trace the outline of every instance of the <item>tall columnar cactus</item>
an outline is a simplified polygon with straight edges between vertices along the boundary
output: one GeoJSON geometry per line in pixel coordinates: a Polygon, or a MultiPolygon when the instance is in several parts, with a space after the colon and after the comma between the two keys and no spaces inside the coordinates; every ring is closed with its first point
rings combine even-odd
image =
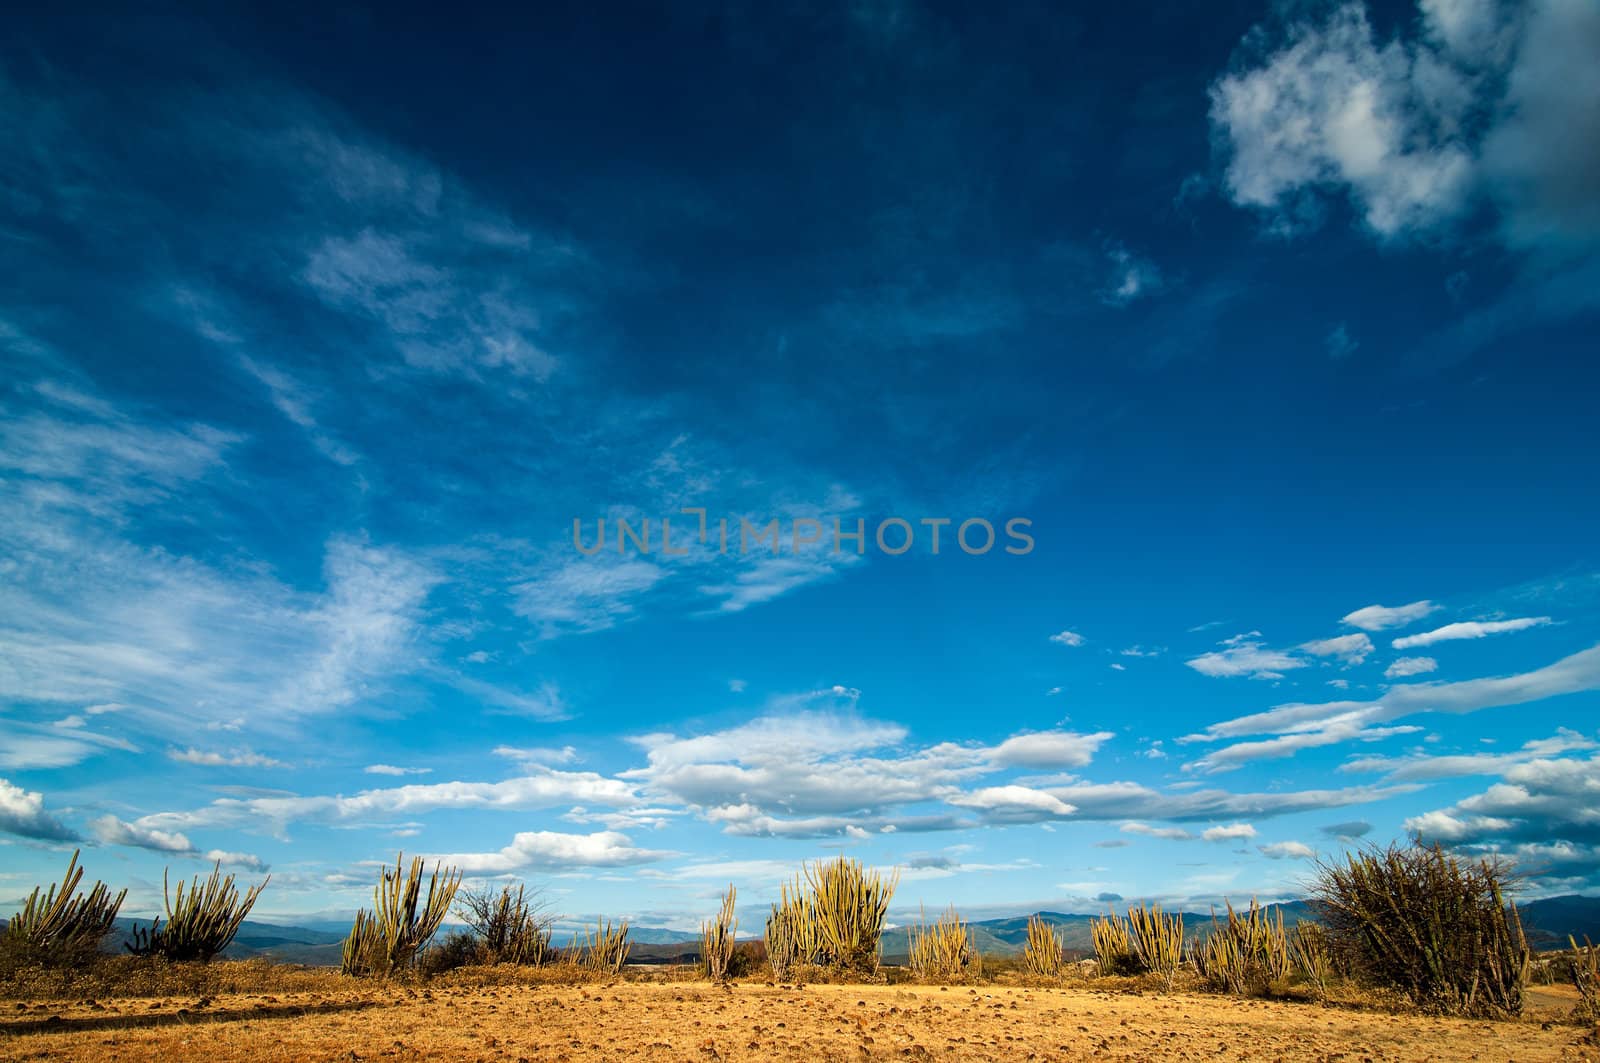
{"type": "Polygon", "coordinates": [[[726,981],[733,959],[737,927],[735,912],[736,889],[730,883],[717,917],[702,924],[701,961],[709,978],[714,982],[726,981]]]}
{"type": "Polygon", "coordinates": [[[1103,976],[1115,974],[1137,974],[1143,969],[1132,950],[1132,933],[1128,922],[1109,910],[1106,918],[1090,920],[1097,965],[1097,973],[1103,976]]]}
{"type": "Polygon", "coordinates": [[[1023,954],[1023,963],[1026,970],[1034,976],[1053,979],[1060,976],[1064,966],[1063,941],[1055,928],[1038,915],[1028,917],[1026,933],[1026,942],[1023,954]]]}
{"type": "Polygon", "coordinates": [[[1178,969],[1183,961],[1184,927],[1181,913],[1165,914],[1158,905],[1129,907],[1127,920],[1131,941],[1131,951],[1143,968],[1162,978],[1169,989],[1178,969]]]}
{"type": "Polygon", "coordinates": [[[609,920],[598,921],[595,929],[585,933],[580,962],[583,966],[599,974],[612,975],[619,973],[625,964],[631,948],[631,943],[628,939],[629,922],[624,918],[617,927],[613,927],[609,920]]]}
{"type": "Polygon", "coordinates": [[[420,894],[425,862],[419,857],[414,858],[407,872],[399,854],[394,869],[385,868],[374,892],[373,912],[359,911],[344,946],[342,968],[347,974],[387,976],[412,964],[418,951],[430,940],[447,914],[461,882],[461,871],[451,868],[443,871],[436,865],[428,884],[427,898],[424,902],[420,894]]]}
{"type": "Polygon", "coordinates": [[[1297,923],[1288,940],[1289,949],[1293,965],[1304,978],[1315,999],[1320,1002],[1326,1002],[1328,983],[1333,971],[1333,964],[1325,930],[1319,923],[1303,920],[1297,923]]]}
{"type": "Polygon", "coordinates": [[[239,896],[234,875],[221,876],[219,860],[203,886],[198,876],[186,888],[183,881],[179,882],[174,900],[164,871],[164,900],[168,923],[163,929],[159,916],[148,929],[133,928],[133,940],[125,946],[135,954],[156,956],[173,961],[209,961],[229,945],[271,876],[239,896]]]}
{"type": "Polygon", "coordinates": [[[805,877],[809,887],[821,960],[837,968],[871,973],[876,971],[880,957],[881,937],[889,904],[898,882],[898,871],[885,874],[864,868],[861,863],[841,856],[831,861],[805,867],[805,877]]]}
{"type": "Polygon", "coordinates": [[[1193,952],[1198,972],[1213,988],[1239,995],[1259,994],[1273,983],[1287,977],[1292,969],[1290,944],[1284,928],[1282,908],[1272,918],[1253,898],[1249,908],[1243,916],[1226,900],[1227,918],[1222,923],[1213,912],[1213,927],[1208,937],[1195,943],[1193,952]]]}
{"type": "Polygon", "coordinates": [[[940,981],[958,980],[981,970],[981,959],[972,941],[969,929],[952,907],[931,926],[922,917],[916,926],[908,927],[908,960],[913,973],[918,979],[940,981]]]}
{"type": "Polygon", "coordinates": [[[41,896],[42,887],[36,887],[7,925],[4,934],[9,944],[19,949],[27,960],[42,963],[73,963],[93,954],[110,931],[126,895],[125,888],[113,898],[104,884],[97,881],[87,894],[76,895],[84,872],[78,865],[79,850],[75,850],[59,888],[53,885],[41,896]]]}

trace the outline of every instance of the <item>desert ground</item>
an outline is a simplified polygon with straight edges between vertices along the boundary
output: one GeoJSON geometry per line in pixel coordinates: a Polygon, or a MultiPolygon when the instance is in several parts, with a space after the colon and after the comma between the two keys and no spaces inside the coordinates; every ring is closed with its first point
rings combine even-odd
{"type": "Polygon", "coordinates": [[[736,984],[619,982],[607,985],[418,987],[360,985],[338,990],[96,1000],[7,1002],[0,1023],[0,1058],[89,1060],[200,1059],[211,1061],[468,1059],[473,1060],[863,1060],[916,1059],[1145,1061],[1149,1060],[1372,1061],[1475,1060],[1511,1063],[1600,1060],[1600,1030],[1565,1021],[1572,1003],[1559,989],[1537,991],[1531,1016],[1511,1022],[1472,1021],[1205,995],[1147,995],[1068,988],[736,984]]]}

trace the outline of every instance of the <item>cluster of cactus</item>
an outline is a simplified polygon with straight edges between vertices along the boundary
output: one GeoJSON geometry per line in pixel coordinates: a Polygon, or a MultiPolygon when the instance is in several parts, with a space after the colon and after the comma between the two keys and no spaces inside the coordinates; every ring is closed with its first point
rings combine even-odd
{"type": "Polygon", "coordinates": [[[229,945],[271,877],[250,888],[241,898],[233,875],[221,876],[219,860],[203,887],[198,875],[185,890],[185,882],[179,881],[175,902],[171,894],[166,871],[163,876],[164,898],[168,924],[163,928],[158,916],[147,929],[134,927],[131,940],[125,947],[136,955],[159,957],[171,961],[193,961],[208,962],[229,945]]]}
{"type": "Polygon", "coordinates": [[[1585,937],[1584,945],[1580,947],[1574,937],[1569,935],[1570,952],[1568,958],[1573,983],[1579,994],[1580,1002],[1578,1007],[1579,1017],[1588,1020],[1600,1020],[1600,946],[1593,944],[1585,937]]]}
{"type": "Polygon", "coordinates": [[[370,914],[364,909],[358,912],[343,948],[341,970],[350,975],[386,977],[411,965],[420,949],[431,939],[448,912],[461,880],[460,872],[452,868],[442,872],[437,864],[429,881],[426,901],[420,897],[424,862],[420,857],[413,859],[408,872],[402,870],[402,853],[393,869],[385,868],[374,892],[374,908],[370,914]]]}
{"type": "Polygon", "coordinates": [[[1026,942],[1022,957],[1024,968],[1030,974],[1038,977],[1054,979],[1060,976],[1064,966],[1063,942],[1055,927],[1036,915],[1029,917],[1026,929],[1026,942]]]}
{"type": "Polygon", "coordinates": [[[1197,972],[1212,988],[1237,995],[1257,995],[1272,985],[1287,978],[1291,970],[1290,948],[1280,907],[1273,918],[1252,898],[1249,909],[1242,916],[1228,901],[1226,922],[1219,920],[1214,909],[1211,932],[1202,940],[1196,940],[1191,949],[1197,972]]]}
{"type": "Polygon", "coordinates": [[[598,974],[613,975],[618,974],[626,963],[632,945],[627,936],[629,924],[624,918],[618,927],[613,927],[609,920],[600,920],[593,931],[586,932],[580,947],[575,938],[572,951],[579,952],[581,965],[598,974]]]}
{"type": "Polygon", "coordinates": [[[1413,845],[1350,853],[1343,862],[1320,864],[1311,891],[1337,956],[1349,957],[1357,973],[1368,981],[1400,991],[1425,1010],[1478,1017],[1517,1016],[1523,1009],[1530,954],[1517,909],[1506,900],[1505,890],[1512,877],[1508,868],[1496,860],[1459,861],[1440,846],[1413,845]]]}
{"type": "Polygon", "coordinates": [[[928,981],[956,981],[975,976],[981,972],[981,957],[973,942],[969,929],[952,907],[930,927],[922,917],[917,925],[908,927],[909,965],[915,977],[928,981]]]}
{"type": "Polygon", "coordinates": [[[1315,999],[1320,1002],[1327,1001],[1328,985],[1333,972],[1333,959],[1325,930],[1319,923],[1303,920],[1298,922],[1288,940],[1289,951],[1295,969],[1301,974],[1315,999]]]}
{"type": "Polygon", "coordinates": [[[731,883],[723,898],[722,905],[715,919],[702,924],[701,947],[701,963],[708,977],[714,982],[720,983],[726,981],[733,961],[737,926],[735,911],[736,889],[731,883]]]}
{"type": "Polygon", "coordinates": [[[1127,922],[1133,955],[1143,969],[1162,978],[1166,987],[1170,989],[1173,980],[1184,959],[1184,927],[1181,913],[1167,914],[1157,905],[1128,908],[1127,922]]]}
{"type": "Polygon", "coordinates": [[[1132,932],[1129,923],[1109,910],[1106,918],[1090,920],[1098,974],[1103,976],[1110,975],[1129,975],[1141,973],[1145,969],[1133,951],[1132,932]]]}
{"type": "Polygon", "coordinates": [[[780,903],[774,905],[766,925],[766,952],[775,976],[782,981],[798,965],[825,966],[838,970],[870,974],[876,972],[880,958],[881,939],[890,900],[898,883],[898,872],[884,874],[841,856],[831,861],[805,866],[803,878],[783,887],[780,903]]]}
{"type": "Polygon", "coordinates": [[[98,880],[86,895],[77,893],[84,871],[78,864],[79,851],[75,850],[59,888],[52,884],[47,893],[41,894],[42,887],[36,887],[7,925],[4,932],[5,946],[25,962],[44,964],[71,964],[97,952],[101,942],[111,931],[127,891],[123,890],[113,897],[106,886],[98,880]]]}

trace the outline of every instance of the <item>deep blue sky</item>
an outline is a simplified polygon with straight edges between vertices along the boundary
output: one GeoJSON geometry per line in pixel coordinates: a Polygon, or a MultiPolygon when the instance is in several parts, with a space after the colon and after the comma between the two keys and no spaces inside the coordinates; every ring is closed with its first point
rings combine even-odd
{"type": "Polygon", "coordinates": [[[550,886],[564,912],[686,923],[729,878],[755,910],[803,860],[839,850],[908,869],[899,901],[984,911],[1093,907],[1109,895],[1180,900],[1293,892],[1311,853],[1419,832],[1465,850],[1517,855],[1547,893],[1600,885],[1594,714],[1600,685],[1597,436],[1600,210],[1600,13],[1584,1],[1166,5],[1091,13],[1015,5],[1002,13],[906,2],[873,4],[426,12],[331,7],[14,16],[0,55],[0,894],[20,894],[84,844],[91,873],[134,884],[132,906],[152,907],[162,866],[273,869],[268,915],[348,911],[397,847],[550,886]],[[909,553],[660,556],[574,550],[572,520],[675,519],[685,505],[756,523],[940,518],[1032,521],[1030,554],[930,552],[925,528],[909,553]]]}

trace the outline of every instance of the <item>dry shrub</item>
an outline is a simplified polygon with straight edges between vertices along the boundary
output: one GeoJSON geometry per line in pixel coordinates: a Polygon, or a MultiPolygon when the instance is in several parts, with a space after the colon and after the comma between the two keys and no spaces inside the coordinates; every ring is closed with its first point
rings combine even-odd
{"type": "Polygon", "coordinates": [[[105,955],[76,968],[27,966],[0,980],[0,997],[31,1000],[135,997],[206,996],[240,993],[285,993],[303,991],[336,991],[345,984],[337,970],[276,963],[260,958],[238,961],[220,960],[207,964],[162,962],[143,957],[105,955]]]}
{"type": "Polygon", "coordinates": [[[1344,863],[1318,863],[1312,891],[1335,950],[1345,954],[1358,977],[1403,993],[1417,1006],[1431,1012],[1479,1017],[1516,1016],[1522,1012],[1529,951],[1518,914],[1505,895],[1512,881],[1508,866],[1494,860],[1462,862],[1439,847],[1415,844],[1348,854],[1344,863]]]}
{"type": "MultiPolygon", "coordinates": [[[[475,936],[477,955],[466,962],[490,965],[505,964],[539,966],[551,957],[551,919],[547,906],[536,891],[529,897],[525,885],[519,884],[514,894],[508,884],[497,891],[490,887],[459,890],[456,910],[475,936]]],[[[452,955],[465,954],[466,945],[460,942],[451,942],[449,949],[452,955]]]]}

